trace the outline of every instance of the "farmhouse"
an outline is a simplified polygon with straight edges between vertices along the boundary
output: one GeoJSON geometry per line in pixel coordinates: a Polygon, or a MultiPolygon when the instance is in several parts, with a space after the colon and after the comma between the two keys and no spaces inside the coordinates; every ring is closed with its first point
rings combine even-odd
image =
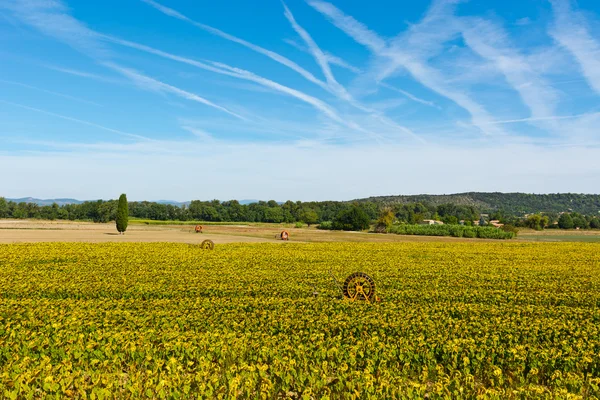
{"type": "Polygon", "coordinates": [[[421,224],[426,225],[442,225],[445,224],[441,221],[434,220],[430,219],[426,219],[422,221],[421,224]]]}

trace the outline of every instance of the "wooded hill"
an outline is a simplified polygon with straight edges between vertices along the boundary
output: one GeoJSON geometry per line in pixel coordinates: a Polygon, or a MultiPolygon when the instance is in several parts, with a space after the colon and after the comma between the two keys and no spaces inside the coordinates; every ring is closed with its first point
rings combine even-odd
{"type": "Polygon", "coordinates": [[[380,196],[356,200],[360,202],[369,202],[392,205],[397,204],[419,203],[436,205],[447,204],[453,204],[463,206],[473,206],[481,212],[486,213],[502,210],[507,214],[519,216],[543,212],[548,213],[575,212],[587,215],[598,215],[600,211],[600,195],[590,194],[575,194],[571,193],[557,194],[499,193],[470,192],[465,193],[442,195],[414,195],[380,196]]]}

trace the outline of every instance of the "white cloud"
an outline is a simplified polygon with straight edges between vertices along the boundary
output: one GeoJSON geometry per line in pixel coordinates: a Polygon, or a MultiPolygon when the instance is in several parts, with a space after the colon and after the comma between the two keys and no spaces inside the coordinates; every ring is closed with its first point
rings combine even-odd
{"type": "MultiPolygon", "coordinates": [[[[16,14],[20,19],[44,33],[72,46],[77,50],[98,60],[106,66],[118,72],[127,77],[140,88],[172,93],[189,100],[198,102],[220,110],[241,119],[245,118],[199,96],[140,74],[131,69],[121,67],[109,61],[111,58],[111,54],[100,39],[105,37],[90,29],[68,14],[68,9],[62,2],[54,0],[10,0],[5,7],[16,14]]],[[[98,78],[93,74],[86,73],[78,75],[93,78],[98,78]]],[[[73,75],[74,71],[62,69],[62,71],[73,75]]]]}
{"type": "Polygon", "coordinates": [[[167,15],[189,23],[207,32],[233,42],[237,43],[258,53],[262,54],[283,65],[293,70],[298,73],[309,81],[321,87],[326,90],[328,90],[326,83],[318,79],[311,73],[293,61],[277,53],[254,44],[207,25],[195,21],[173,9],[164,6],[152,0],[141,0],[167,15]]]}
{"type": "Polygon", "coordinates": [[[170,93],[185,99],[203,104],[219,110],[242,120],[246,120],[246,118],[208,100],[195,94],[157,80],[142,74],[132,69],[122,67],[116,64],[107,62],[103,64],[129,78],[139,87],[146,90],[170,93]]]}
{"type": "Polygon", "coordinates": [[[22,87],[41,92],[68,99],[76,102],[83,103],[96,106],[103,106],[98,103],[67,94],[49,90],[30,85],[19,82],[12,81],[0,79],[0,83],[2,83],[22,87]]]}
{"type": "Polygon", "coordinates": [[[353,101],[353,100],[346,90],[339,84],[333,75],[332,71],[331,71],[327,57],[319,47],[307,31],[298,24],[293,15],[285,3],[283,3],[284,10],[284,14],[292,26],[308,47],[309,51],[321,69],[326,79],[327,84],[331,91],[335,93],[342,98],[349,101],[353,101]]]}
{"type": "Polygon", "coordinates": [[[504,76],[513,89],[518,92],[522,100],[530,110],[532,119],[547,118],[553,116],[558,102],[558,96],[556,92],[529,64],[527,59],[519,53],[502,28],[479,18],[462,19],[461,30],[467,45],[482,57],[491,62],[504,76]]]}
{"type": "Polygon", "coordinates": [[[95,123],[55,113],[49,111],[36,108],[21,104],[3,100],[0,99],[0,102],[31,111],[48,115],[70,121],[96,128],[123,136],[136,139],[147,140],[152,140],[148,138],[141,135],[134,134],[111,128],[95,123]]]}
{"type": "MultiPolygon", "coordinates": [[[[344,69],[346,69],[356,74],[362,73],[361,69],[352,65],[346,61],[339,57],[327,52],[323,52],[328,63],[332,65],[336,65],[344,69]]],[[[303,52],[309,53],[309,50],[295,41],[291,39],[283,39],[284,42],[299,50],[303,52]]]]}
{"type": "Polygon", "coordinates": [[[186,125],[182,125],[181,128],[191,133],[200,139],[212,141],[214,139],[213,135],[212,135],[204,130],[196,127],[186,125]]]}
{"type": "Polygon", "coordinates": [[[8,174],[3,182],[4,195],[14,197],[22,195],[35,196],[64,196],[80,198],[113,198],[116,193],[126,192],[131,199],[160,199],[167,193],[176,193],[179,199],[210,199],[255,198],[285,200],[344,200],[373,195],[432,193],[452,193],[468,191],[517,191],[542,193],[561,192],[587,192],[595,185],[600,174],[600,159],[597,148],[583,147],[541,147],[524,144],[504,144],[494,143],[468,148],[459,145],[437,146],[380,146],[362,143],[355,146],[326,146],[311,142],[310,146],[241,144],[159,142],[155,144],[141,143],[112,148],[81,150],[75,153],[52,152],[36,155],[0,155],[0,170],[18,170],[20,174],[8,174]],[[398,171],[412,171],[403,175],[401,184],[390,186],[390,182],[398,182],[398,171]],[[54,177],[67,175],[71,179],[57,181],[54,177]],[[458,179],[468,170],[470,179],[458,179]],[[189,185],[201,179],[202,185],[189,185]]]}
{"type": "Polygon", "coordinates": [[[446,79],[441,72],[427,64],[426,60],[433,52],[439,52],[441,44],[458,33],[458,28],[452,17],[451,12],[456,1],[438,1],[434,3],[421,23],[411,26],[406,34],[400,35],[389,44],[386,40],[382,38],[352,17],[348,16],[331,4],[320,1],[310,1],[309,4],[324,15],[335,25],[359,43],[365,46],[381,59],[376,65],[376,70],[372,72],[377,80],[381,81],[394,74],[400,67],[404,68],[420,83],[439,94],[451,100],[469,112],[472,118],[472,123],[488,134],[502,134],[502,130],[489,123],[494,120],[483,107],[472,99],[464,90],[458,91],[446,85],[446,79]]]}
{"type": "Polygon", "coordinates": [[[110,51],[98,41],[95,33],[70,15],[68,7],[62,2],[57,0],[5,0],[0,3],[0,10],[4,9],[10,11],[22,21],[47,35],[55,38],[71,46],[77,50],[87,54],[92,54],[97,57],[106,57],[110,55],[110,51]]]}
{"type": "MultiPolygon", "coordinates": [[[[553,0],[556,21],[551,32],[559,46],[532,47],[511,39],[496,21],[457,16],[454,9],[459,2],[435,0],[422,19],[393,38],[383,37],[327,2],[309,0],[312,7],[372,53],[372,59],[360,64],[370,66],[362,71],[321,48],[319,37],[313,36],[300,24],[304,16],[298,13],[298,20],[284,4],[284,15],[305,44],[289,43],[312,55],[320,69],[315,75],[289,58],[199,22],[152,0],[142,0],[169,16],[190,23],[204,31],[247,48],[291,69],[304,78],[290,83],[221,62],[198,60],[95,32],[69,15],[70,10],[57,0],[0,0],[0,13],[8,10],[11,17],[75,48],[109,70],[117,79],[86,71],[48,66],[63,73],[110,83],[131,82],[139,88],[200,103],[218,111],[201,118],[193,114],[196,105],[189,103],[172,117],[187,139],[182,141],[158,141],[82,119],[20,104],[2,101],[5,105],[70,121],[83,126],[82,135],[100,130],[112,133],[94,143],[21,142],[30,148],[21,152],[0,150],[0,168],[20,171],[2,181],[5,196],[108,198],[125,191],[134,199],[164,199],[164,193],[175,193],[181,200],[199,198],[263,198],[312,200],[347,199],[379,194],[452,193],[464,191],[589,192],[600,176],[600,163],[597,128],[600,123],[600,114],[562,93],[552,87],[562,82],[576,81],[582,75],[569,65],[569,53],[575,57],[589,85],[600,94],[600,44],[583,14],[572,10],[568,1],[553,0]],[[218,78],[235,87],[281,95],[264,113],[269,117],[254,114],[260,103],[218,105],[206,95],[200,95],[152,77],[152,57],[144,56],[144,73],[124,65],[133,49],[214,73],[198,71],[184,76],[187,81],[218,78]],[[358,99],[346,89],[345,75],[330,66],[337,65],[358,74],[352,83],[367,82],[380,94],[358,99]],[[416,83],[437,102],[423,99],[405,90],[416,83]],[[467,111],[456,116],[456,107],[438,99],[440,95],[467,111]],[[389,100],[382,87],[403,95],[389,100]],[[50,178],[68,174],[71,180],[60,183],[50,178]],[[398,123],[383,113],[392,106],[395,114],[398,123]],[[404,98],[441,111],[415,107],[404,98]],[[511,104],[489,101],[496,94],[511,104]],[[317,85],[317,95],[307,89],[307,82],[317,85]],[[522,133],[522,137],[506,135],[504,129],[522,133]],[[418,135],[398,122],[418,127],[418,135]],[[399,171],[409,171],[395,187],[399,171]],[[117,142],[115,134],[135,141],[117,142]],[[410,135],[429,144],[405,140],[410,135]],[[188,182],[202,180],[202,190],[188,182]],[[573,107],[559,108],[568,99],[573,107]],[[430,112],[414,118],[411,113],[430,112]],[[565,135],[547,135],[551,130],[565,135]],[[470,179],[460,179],[468,170],[470,179]],[[479,91],[484,84],[490,91],[479,91]]],[[[35,90],[43,89],[18,83],[35,90]]]]}
{"type": "Polygon", "coordinates": [[[49,65],[45,65],[46,68],[67,74],[71,75],[99,81],[104,82],[115,84],[120,84],[124,83],[124,82],[108,77],[84,71],[74,69],[55,66],[49,65]]]}
{"type": "Polygon", "coordinates": [[[574,12],[571,8],[569,0],[551,0],[554,12],[555,20],[554,26],[550,31],[550,33],[558,43],[568,50],[573,55],[580,65],[582,72],[591,87],[598,93],[600,93],[600,42],[593,37],[589,32],[586,26],[587,22],[584,16],[580,13],[574,12]]]}

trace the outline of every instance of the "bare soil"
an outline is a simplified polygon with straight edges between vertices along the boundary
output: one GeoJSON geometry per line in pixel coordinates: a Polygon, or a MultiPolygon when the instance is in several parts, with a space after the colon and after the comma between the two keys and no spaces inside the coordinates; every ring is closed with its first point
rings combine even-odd
{"type": "Polygon", "coordinates": [[[164,242],[199,243],[206,239],[212,239],[216,244],[238,242],[265,242],[269,241],[276,242],[275,238],[269,239],[247,236],[229,235],[225,233],[208,232],[200,234],[194,232],[193,227],[179,226],[156,226],[130,225],[124,235],[120,235],[116,230],[114,223],[108,224],[103,224],[57,221],[0,221],[0,243],[41,242],[164,242]]]}
{"type": "Polygon", "coordinates": [[[467,241],[480,242],[485,240],[445,237],[409,236],[355,232],[324,231],[313,228],[288,228],[276,224],[244,225],[205,225],[202,233],[195,233],[193,225],[158,225],[130,224],[125,235],[118,235],[114,223],[103,224],[82,222],[59,221],[17,220],[0,220],[0,243],[37,242],[163,242],[198,243],[206,239],[211,239],[217,244],[238,242],[245,243],[254,243],[265,242],[282,243],[283,241],[277,238],[283,230],[289,231],[290,242],[463,242],[467,241]]]}

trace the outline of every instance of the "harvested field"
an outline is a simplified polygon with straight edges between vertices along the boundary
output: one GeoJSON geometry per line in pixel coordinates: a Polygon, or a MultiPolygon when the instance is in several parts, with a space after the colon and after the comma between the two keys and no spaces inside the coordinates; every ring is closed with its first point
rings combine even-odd
{"type": "MultiPolygon", "coordinates": [[[[212,239],[216,244],[230,243],[282,242],[275,237],[285,229],[290,233],[290,241],[295,242],[444,242],[452,243],[463,242],[486,242],[489,240],[479,239],[426,236],[418,236],[318,230],[314,228],[295,228],[282,224],[265,224],[203,225],[205,233],[199,234],[194,233],[194,225],[141,224],[137,223],[130,224],[125,235],[118,235],[113,222],[106,224],[87,222],[22,220],[0,220],[0,243],[51,242],[153,242],[198,243],[205,239],[212,239]]],[[[578,231],[548,230],[541,232],[530,230],[522,230],[514,241],[584,242],[600,242],[600,231],[578,231]]]]}

